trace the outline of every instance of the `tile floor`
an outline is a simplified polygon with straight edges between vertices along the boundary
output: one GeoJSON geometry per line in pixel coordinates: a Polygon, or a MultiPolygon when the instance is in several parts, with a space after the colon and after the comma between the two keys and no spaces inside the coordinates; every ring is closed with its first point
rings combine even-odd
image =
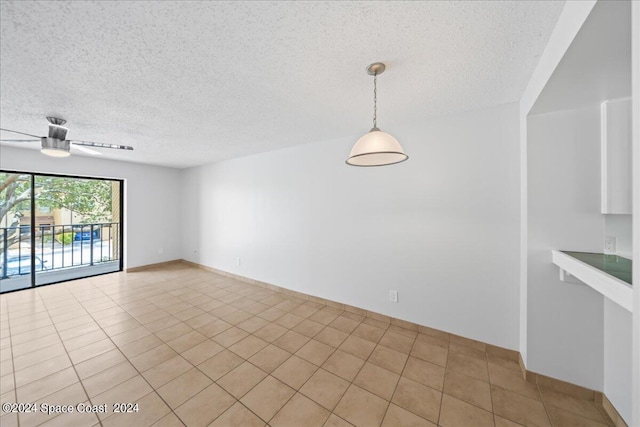
{"type": "Polygon", "coordinates": [[[172,264],[152,271],[112,274],[0,296],[0,401],[51,405],[57,411],[70,404],[74,413],[2,413],[1,427],[46,425],[51,426],[289,426],[300,427],[327,426],[441,426],[446,427],[519,426],[605,426],[611,424],[590,399],[581,399],[523,381],[517,361],[501,357],[484,344],[434,330],[427,335],[255,286],[182,264],[172,264]],[[138,412],[113,413],[113,403],[138,403],[138,412]],[[97,409],[107,403],[106,413],[78,412],[78,404],[97,409]]]}

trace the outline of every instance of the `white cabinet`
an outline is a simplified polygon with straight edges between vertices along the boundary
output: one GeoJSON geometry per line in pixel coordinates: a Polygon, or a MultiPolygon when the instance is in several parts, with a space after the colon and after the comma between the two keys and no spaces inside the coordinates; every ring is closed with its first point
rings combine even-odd
{"type": "Polygon", "coordinates": [[[632,199],[631,194],[632,188],[631,143],[632,118],[631,111],[631,97],[604,101],[601,106],[601,212],[605,214],[632,214],[632,199]]]}

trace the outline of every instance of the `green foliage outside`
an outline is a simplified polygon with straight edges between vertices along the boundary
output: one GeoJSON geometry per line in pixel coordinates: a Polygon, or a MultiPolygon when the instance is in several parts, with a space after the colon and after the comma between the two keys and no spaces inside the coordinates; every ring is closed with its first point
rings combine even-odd
{"type": "Polygon", "coordinates": [[[60,243],[66,245],[68,245],[72,243],[75,236],[75,233],[71,232],[67,232],[56,235],[56,240],[60,243]]]}

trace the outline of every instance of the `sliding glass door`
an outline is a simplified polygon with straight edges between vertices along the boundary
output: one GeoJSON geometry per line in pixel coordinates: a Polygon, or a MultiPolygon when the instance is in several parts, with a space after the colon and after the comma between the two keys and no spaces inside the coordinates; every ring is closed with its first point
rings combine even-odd
{"type": "Polygon", "coordinates": [[[0,293],[122,270],[122,181],[0,171],[0,260],[1,265],[0,280],[0,293]]]}

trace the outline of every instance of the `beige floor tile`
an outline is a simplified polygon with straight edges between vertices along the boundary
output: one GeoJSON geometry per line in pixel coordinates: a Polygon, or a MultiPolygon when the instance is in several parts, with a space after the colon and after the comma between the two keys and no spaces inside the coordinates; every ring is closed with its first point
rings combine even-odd
{"type": "Polygon", "coordinates": [[[3,395],[11,391],[15,390],[15,384],[14,375],[12,374],[8,374],[1,377],[0,378],[0,395],[3,395]]]}
{"type": "Polygon", "coordinates": [[[449,350],[440,346],[426,343],[422,341],[416,341],[414,346],[411,352],[411,356],[445,367],[447,364],[448,354],[449,350]]]}
{"type": "Polygon", "coordinates": [[[181,353],[195,346],[208,339],[206,336],[197,331],[193,330],[185,334],[172,340],[167,342],[168,345],[173,348],[176,352],[181,353]]]}
{"type": "Polygon", "coordinates": [[[140,371],[143,372],[176,356],[176,352],[166,344],[161,345],[156,347],[137,356],[130,359],[131,363],[140,371]]]}
{"type": "Polygon", "coordinates": [[[158,421],[151,426],[154,427],[183,427],[184,425],[176,415],[172,412],[170,412],[158,421]]]}
{"type": "Polygon", "coordinates": [[[245,362],[232,370],[220,379],[215,382],[223,388],[237,399],[239,399],[243,396],[256,385],[262,381],[268,374],[248,362],[245,362]]]}
{"type": "Polygon", "coordinates": [[[283,349],[291,353],[294,353],[300,349],[304,344],[310,340],[308,337],[297,332],[293,331],[288,331],[278,338],[272,343],[283,349]]]}
{"type": "Polygon", "coordinates": [[[353,425],[345,420],[341,418],[333,413],[332,413],[327,420],[323,426],[324,427],[352,427],[353,425]]]}
{"type": "Polygon", "coordinates": [[[233,325],[238,325],[252,317],[253,317],[252,314],[246,312],[241,310],[238,310],[228,315],[222,317],[222,319],[229,323],[233,325]]]}
{"type": "Polygon", "coordinates": [[[13,357],[19,357],[43,348],[48,347],[55,344],[59,344],[62,342],[58,336],[52,334],[33,340],[24,342],[20,344],[15,344],[11,346],[11,352],[13,353],[13,357]]]}
{"type": "Polygon", "coordinates": [[[388,401],[391,400],[400,376],[392,372],[373,364],[366,362],[354,380],[353,383],[370,392],[388,401]]]}
{"type": "Polygon", "coordinates": [[[507,419],[494,414],[494,417],[495,427],[521,427],[522,425],[507,419]]]}
{"type": "Polygon", "coordinates": [[[262,318],[271,322],[275,321],[277,319],[283,315],[285,314],[285,312],[274,307],[271,307],[266,310],[265,310],[258,314],[258,316],[262,318]]]}
{"type": "Polygon", "coordinates": [[[275,323],[269,323],[255,332],[254,331],[254,335],[268,342],[273,342],[289,331],[285,328],[275,323]]]}
{"type": "Polygon", "coordinates": [[[294,309],[291,313],[302,317],[307,318],[314,314],[314,313],[318,311],[318,308],[310,305],[309,306],[308,302],[301,305],[294,309]]]}
{"type": "Polygon", "coordinates": [[[37,401],[41,398],[49,395],[80,381],[79,380],[74,369],[69,367],[23,386],[16,389],[17,402],[30,402],[37,401]]]}
{"type": "Polygon", "coordinates": [[[335,350],[334,348],[314,339],[311,339],[302,347],[295,353],[297,356],[302,358],[318,366],[322,365],[333,352],[335,350]]]}
{"type": "Polygon", "coordinates": [[[175,410],[176,415],[184,422],[186,426],[202,426],[210,424],[236,402],[233,397],[216,384],[211,384],[206,388],[183,404],[175,410]]]}
{"type": "Polygon", "coordinates": [[[152,387],[156,389],[193,368],[193,365],[180,356],[176,356],[164,362],[163,362],[144,372],[142,374],[152,387]]]}
{"type": "Polygon", "coordinates": [[[229,347],[229,349],[240,356],[244,359],[248,359],[260,350],[270,344],[269,343],[255,336],[250,335],[229,347]]]}
{"type": "Polygon", "coordinates": [[[186,351],[181,353],[182,356],[189,361],[192,365],[197,365],[212,357],[220,352],[224,350],[224,347],[213,341],[208,339],[193,347],[186,351]]]}
{"type": "MultiPolygon", "coordinates": [[[[143,426],[148,426],[158,421],[172,411],[161,398],[154,391],[137,400],[139,401],[131,403],[138,403],[138,412],[130,412],[114,413],[103,421],[102,425],[105,427],[118,427],[130,425],[143,426]]],[[[124,411],[133,410],[134,407],[124,407],[124,411]]]]}
{"type": "Polygon", "coordinates": [[[181,323],[178,319],[172,316],[167,314],[166,316],[144,325],[149,331],[156,333],[181,323]]]}
{"type": "Polygon", "coordinates": [[[382,424],[382,427],[396,427],[400,426],[405,427],[436,427],[436,424],[433,423],[410,412],[392,403],[389,406],[382,424]]]}
{"type": "Polygon", "coordinates": [[[475,427],[494,427],[494,421],[493,414],[478,407],[444,394],[443,397],[439,424],[443,427],[465,427],[473,425],[475,427]]]}
{"type": "Polygon", "coordinates": [[[495,385],[507,390],[513,391],[534,399],[541,400],[540,394],[536,385],[525,380],[522,376],[521,372],[503,368],[497,365],[489,363],[489,372],[491,384],[495,385]]]}
{"type": "Polygon", "coordinates": [[[454,371],[448,370],[446,374],[444,389],[445,393],[452,396],[477,406],[488,411],[492,411],[492,405],[490,385],[484,382],[460,373],[454,371]]]}
{"type": "Polygon", "coordinates": [[[101,330],[96,330],[67,340],[63,340],[63,344],[68,352],[81,348],[87,345],[107,338],[107,335],[101,330]]]}
{"type": "Polygon", "coordinates": [[[293,355],[270,374],[296,390],[300,388],[312,375],[318,368],[311,363],[303,359],[293,355]]]}
{"type": "Polygon", "coordinates": [[[447,369],[462,373],[469,376],[473,377],[482,381],[489,382],[488,369],[486,360],[480,359],[464,354],[456,352],[449,352],[447,365],[447,369]]]}
{"type": "Polygon", "coordinates": [[[343,379],[323,369],[318,369],[302,387],[299,391],[303,394],[330,411],[332,411],[342,397],[349,386],[349,383],[343,379]]]}
{"type": "Polygon", "coordinates": [[[270,322],[257,316],[254,316],[236,325],[241,329],[249,333],[253,333],[259,329],[267,325],[270,322]]]}
{"type": "Polygon", "coordinates": [[[370,325],[363,322],[352,332],[352,336],[353,335],[374,343],[378,343],[384,334],[386,330],[370,325]]]}
{"type": "Polygon", "coordinates": [[[94,375],[106,369],[125,361],[126,359],[124,355],[119,350],[115,349],[92,358],[75,365],[76,370],[80,379],[84,379],[94,375]]]}
{"type": "Polygon", "coordinates": [[[128,343],[136,341],[142,338],[151,334],[151,333],[145,326],[140,326],[135,328],[121,333],[113,336],[112,335],[111,340],[118,346],[122,346],[128,343]]]}
{"type": "Polygon", "coordinates": [[[385,321],[371,317],[366,317],[363,321],[362,323],[373,326],[377,327],[385,331],[389,328],[390,324],[388,321],[385,321]]]}
{"type": "Polygon", "coordinates": [[[548,406],[553,406],[591,419],[599,422],[604,423],[605,421],[600,412],[593,401],[581,399],[562,393],[547,388],[541,387],[540,390],[544,403],[548,406]]]}
{"type": "Polygon", "coordinates": [[[245,331],[234,326],[214,336],[212,339],[224,347],[229,347],[239,341],[248,336],[249,334],[245,331]]]}
{"type": "MultiPolygon", "coordinates": [[[[71,367],[71,362],[69,358],[65,353],[31,366],[27,368],[15,371],[15,386],[20,387],[28,384],[64,369],[71,367]]],[[[14,381],[14,377],[12,375],[12,382],[14,381]]],[[[7,376],[6,374],[3,378],[7,376]]]]}
{"type": "Polygon", "coordinates": [[[297,427],[301,426],[310,427],[319,427],[323,425],[331,413],[311,400],[297,392],[273,418],[269,424],[273,427],[297,427]]]}
{"type": "Polygon", "coordinates": [[[174,409],[181,405],[199,392],[207,387],[212,383],[211,379],[195,368],[190,370],[174,379],[163,386],[157,389],[158,394],[165,400],[170,407],[174,409]]]}
{"type": "Polygon", "coordinates": [[[249,361],[260,368],[265,372],[270,373],[274,370],[290,357],[292,354],[272,344],[271,343],[250,358],[249,361]]]}
{"type": "Polygon", "coordinates": [[[199,365],[198,368],[210,378],[215,381],[245,361],[242,358],[230,351],[225,349],[199,365]]]}
{"type": "Polygon", "coordinates": [[[409,355],[378,345],[371,354],[368,361],[376,365],[398,374],[402,373],[409,355]]]}
{"type": "Polygon", "coordinates": [[[366,360],[372,352],[376,346],[376,344],[372,342],[358,337],[351,334],[341,345],[339,349],[345,352],[366,360]]]}
{"type": "Polygon", "coordinates": [[[395,350],[405,354],[409,354],[413,346],[415,339],[411,338],[399,333],[387,330],[379,342],[379,344],[384,346],[395,350]]]}
{"type": "MultiPolygon", "coordinates": [[[[70,414],[61,414],[40,425],[43,427],[80,427],[99,426],[99,419],[94,413],[86,412],[79,412],[77,411],[70,414]]],[[[85,402],[85,404],[90,406],[90,402],[85,402]]],[[[3,427],[5,425],[0,423],[3,427]]]]}
{"type": "Polygon", "coordinates": [[[101,371],[98,373],[81,381],[89,397],[92,398],[112,388],[137,375],[138,373],[128,361],[125,361],[101,371]]]}
{"type": "Polygon", "coordinates": [[[481,342],[452,334],[450,336],[450,343],[456,345],[469,347],[478,350],[482,352],[486,352],[486,343],[481,342]]]}
{"type": "Polygon", "coordinates": [[[292,328],[292,330],[304,335],[310,338],[314,337],[317,334],[326,326],[322,324],[309,319],[305,319],[304,321],[292,328]]]}
{"type": "Polygon", "coordinates": [[[338,313],[333,313],[325,310],[317,311],[308,317],[309,320],[326,325],[330,324],[332,321],[338,317],[338,313]]]}
{"type": "Polygon", "coordinates": [[[230,427],[234,426],[251,427],[265,427],[265,422],[259,418],[239,402],[237,402],[233,405],[212,423],[208,427],[230,427]]]}
{"type": "Polygon", "coordinates": [[[408,378],[433,388],[440,391],[443,389],[445,374],[445,369],[442,367],[432,363],[413,357],[409,357],[402,375],[408,378]]]}
{"type": "Polygon", "coordinates": [[[608,425],[604,421],[600,422],[593,419],[584,417],[574,413],[552,406],[547,406],[547,411],[552,423],[554,426],[571,427],[603,427],[608,425]]]}
{"type": "Polygon", "coordinates": [[[501,388],[496,386],[491,386],[493,409],[495,414],[526,426],[549,426],[551,425],[542,402],[524,396],[501,388]]]}
{"type": "MultiPolygon", "coordinates": [[[[51,406],[62,405],[75,405],[88,399],[86,394],[80,383],[75,383],[56,392],[40,399],[37,403],[40,405],[44,403],[51,406]]],[[[31,413],[23,413],[19,414],[20,425],[24,427],[36,426],[46,422],[54,421],[58,414],[54,413],[49,414],[41,410],[42,411],[31,413]]],[[[75,422],[79,421],[77,418],[81,420],[86,420],[86,417],[67,416],[68,424],[66,425],[71,425],[75,422]]],[[[98,422],[95,417],[89,417],[90,420],[95,420],[94,423],[98,422]]]]}
{"type": "MultiPolygon", "coordinates": [[[[114,336],[142,326],[137,320],[133,319],[127,319],[127,320],[102,328],[108,336],[114,336]]],[[[65,339],[64,337],[61,338],[65,339]]]]}
{"type": "Polygon", "coordinates": [[[337,349],[327,360],[322,366],[326,370],[350,382],[354,379],[365,362],[365,361],[357,357],[337,349]]]}
{"type": "Polygon", "coordinates": [[[339,316],[328,325],[330,326],[347,333],[352,333],[358,326],[362,322],[354,320],[348,318],[344,316],[339,316]]]}
{"type": "Polygon", "coordinates": [[[314,337],[314,339],[323,343],[331,346],[336,348],[340,346],[349,335],[349,334],[329,326],[326,327],[314,337]]]}
{"type": "Polygon", "coordinates": [[[208,313],[204,312],[183,322],[187,323],[186,324],[195,329],[203,326],[217,319],[216,317],[208,313]]]}
{"type": "Polygon", "coordinates": [[[104,339],[99,341],[89,344],[79,349],[72,351],[68,352],[69,357],[74,364],[76,364],[89,359],[116,348],[110,339],[104,339]]]}
{"type": "Polygon", "coordinates": [[[61,342],[18,356],[18,355],[13,354],[13,365],[16,370],[24,369],[52,358],[66,353],[64,347],[61,342]]]}
{"type": "Polygon", "coordinates": [[[379,426],[383,419],[388,406],[389,402],[355,385],[351,385],[342,398],[336,407],[335,413],[357,427],[379,426]]]}
{"type": "Polygon", "coordinates": [[[190,326],[183,322],[180,322],[159,331],[155,332],[156,336],[165,342],[168,342],[175,339],[185,335],[193,331],[194,330],[190,326]]]}
{"type": "Polygon", "coordinates": [[[393,396],[392,401],[395,404],[434,423],[438,422],[441,401],[442,397],[442,393],[414,381],[401,377],[393,396]]]}
{"type": "Polygon", "coordinates": [[[120,351],[129,358],[132,358],[146,352],[159,346],[164,342],[154,335],[152,334],[144,337],[138,340],[119,346],[120,351]]]}
{"type": "Polygon", "coordinates": [[[111,405],[115,403],[134,403],[139,401],[144,396],[150,393],[152,389],[144,379],[142,376],[138,375],[98,395],[91,399],[93,405],[107,404],[107,414],[98,414],[98,417],[102,420],[113,414],[111,405]]]}
{"type": "Polygon", "coordinates": [[[242,398],[241,402],[267,423],[285,404],[295,393],[293,389],[275,378],[271,376],[267,376],[264,380],[257,385],[242,398]]]}
{"type": "Polygon", "coordinates": [[[487,357],[488,363],[494,365],[507,369],[521,373],[521,369],[518,361],[505,358],[491,353],[487,353],[487,357]]]}
{"type": "Polygon", "coordinates": [[[225,331],[234,326],[220,319],[217,319],[196,329],[202,333],[209,338],[211,338],[225,331]]]}
{"type": "Polygon", "coordinates": [[[305,318],[291,313],[290,312],[285,314],[279,318],[275,320],[275,323],[286,328],[286,329],[290,329],[294,327],[300,323],[305,320],[305,318]]]}

